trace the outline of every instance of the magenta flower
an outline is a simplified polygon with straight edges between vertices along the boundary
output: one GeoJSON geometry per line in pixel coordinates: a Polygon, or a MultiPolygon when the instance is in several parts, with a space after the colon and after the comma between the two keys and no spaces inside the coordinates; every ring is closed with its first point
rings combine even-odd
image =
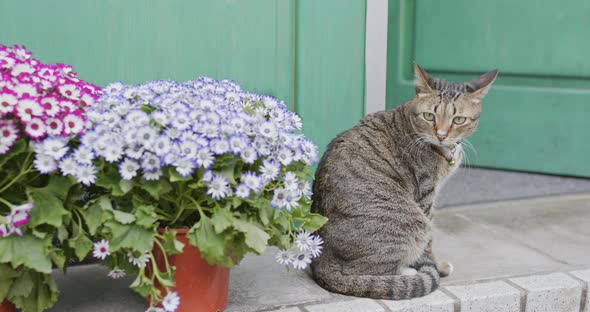
{"type": "Polygon", "coordinates": [[[86,123],[85,109],[93,104],[100,94],[101,88],[77,78],[75,73],[70,65],[60,64],[44,64],[32,57],[32,53],[26,50],[24,46],[8,46],[0,45],[0,155],[8,153],[18,137],[19,129],[23,129],[26,135],[33,139],[41,139],[47,136],[64,136],[77,135],[84,131],[86,123]]]}

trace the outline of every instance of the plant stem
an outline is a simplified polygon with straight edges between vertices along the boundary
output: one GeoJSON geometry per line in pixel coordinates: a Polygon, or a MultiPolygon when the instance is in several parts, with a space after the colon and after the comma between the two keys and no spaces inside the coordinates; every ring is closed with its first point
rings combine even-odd
{"type": "Polygon", "coordinates": [[[7,207],[12,209],[14,206],[13,204],[4,199],[0,197],[0,202],[4,203],[7,207]]]}

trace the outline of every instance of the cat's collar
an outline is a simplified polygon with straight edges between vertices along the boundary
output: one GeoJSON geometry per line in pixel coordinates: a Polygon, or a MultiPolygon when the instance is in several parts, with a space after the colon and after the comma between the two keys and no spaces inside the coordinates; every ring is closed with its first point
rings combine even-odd
{"type": "Polygon", "coordinates": [[[459,140],[449,148],[439,147],[441,146],[435,146],[435,151],[440,155],[448,161],[449,166],[453,166],[456,164],[455,157],[455,153],[458,145],[459,146],[462,142],[462,140],[459,140]],[[446,150],[448,150],[448,156],[446,152],[445,154],[446,150]]]}

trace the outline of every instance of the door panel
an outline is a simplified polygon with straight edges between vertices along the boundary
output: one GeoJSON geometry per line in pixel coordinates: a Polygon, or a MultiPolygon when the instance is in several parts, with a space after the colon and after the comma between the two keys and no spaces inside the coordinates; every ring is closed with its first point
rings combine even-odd
{"type": "Polygon", "coordinates": [[[0,1],[0,42],[7,44],[24,44],[44,62],[62,62],[72,64],[82,78],[103,86],[112,81],[135,83],[156,79],[190,80],[199,75],[206,75],[216,79],[231,78],[244,85],[246,89],[273,94],[290,104],[293,92],[292,73],[293,44],[292,27],[292,3],[288,0],[260,0],[238,1],[234,0],[164,1],[122,1],[116,0],[94,1],[61,0],[47,1],[21,0],[17,1],[0,1]]]}
{"type": "Polygon", "coordinates": [[[391,0],[388,42],[388,82],[387,99],[389,108],[413,97],[413,76],[411,63],[414,59],[433,75],[457,81],[468,81],[487,70],[499,68],[500,76],[483,102],[483,112],[479,128],[471,140],[478,154],[470,153],[471,163],[478,166],[590,177],[588,158],[590,154],[590,140],[586,137],[590,130],[590,26],[590,2],[579,0],[565,6],[557,2],[544,1],[543,6],[532,0],[503,1],[470,0],[428,1],[391,0]]]}

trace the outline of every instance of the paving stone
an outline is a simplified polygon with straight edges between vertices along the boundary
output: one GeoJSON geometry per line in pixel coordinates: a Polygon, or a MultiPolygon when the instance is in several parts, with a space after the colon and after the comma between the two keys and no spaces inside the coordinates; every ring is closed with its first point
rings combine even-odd
{"type": "Polygon", "coordinates": [[[563,273],[554,273],[546,275],[537,275],[526,277],[509,279],[514,283],[523,288],[527,291],[526,311],[573,312],[578,312],[580,308],[582,289],[582,283],[563,273]]]}
{"type": "Polygon", "coordinates": [[[581,311],[584,312],[590,312],[590,295],[588,295],[588,291],[590,284],[590,269],[586,270],[583,270],[571,272],[569,273],[571,274],[582,280],[586,283],[586,295],[585,302],[584,306],[585,306],[584,310],[581,311]]]}
{"type": "Polygon", "coordinates": [[[454,312],[454,300],[439,290],[438,290],[426,296],[409,300],[381,300],[388,308],[394,312],[454,312]]]}
{"type": "Polygon", "coordinates": [[[557,260],[563,262],[560,271],[564,269],[563,265],[572,264],[577,266],[590,264],[590,253],[587,248],[580,248],[580,246],[590,246],[590,228],[587,220],[590,220],[590,198],[587,194],[563,197],[543,198],[524,201],[514,201],[502,203],[487,204],[479,209],[471,209],[460,212],[460,214],[500,232],[504,233],[524,244],[557,260]]]}
{"type": "Polygon", "coordinates": [[[374,300],[365,298],[360,298],[351,300],[312,305],[308,306],[303,307],[310,312],[383,312],[386,310],[374,300]]]}
{"type": "Polygon", "coordinates": [[[302,312],[302,310],[296,307],[292,307],[290,308],[286,308],[275,310],[269,311],[272,312],[302,312]]]}
{"type": "Polygon", "coordinates": [[[484,226],[475,223],[455,214],[454,209],[438,211],[434,218],[435,225],[433,239],[433,248],[438,258],[451,262],[455,269],[450,277],[441,279],[441,284],[470,282],[475,280],[513,276],[515,275],[534,274],[541,271],[552,271],[563,270],[566,266],[562,263],[528,248],[504,235],[490,231],[484,226]]]}
{"type": "Polygon", "coordinates": [[[461,286],[449,286],[445,288],[459,298],[461,303],[461,312],[520,312],[520,299],[521,295],[519,290],[502,281],[496,281],[494,282],[484,283],[461,286]]]}
{"type": "Polygon", "coordinates": [[[317,285],[306,271],[288,270],[275,262],[273,256],[277,249],[271,248],[261,256],[250,255],[245,258],[240,265],[232,269],[230,275],[229,301],[227,311],[244,312],[271,309],[278,306],[285,306],[320,301],[333,298],[333,295],[317,285]]]}

